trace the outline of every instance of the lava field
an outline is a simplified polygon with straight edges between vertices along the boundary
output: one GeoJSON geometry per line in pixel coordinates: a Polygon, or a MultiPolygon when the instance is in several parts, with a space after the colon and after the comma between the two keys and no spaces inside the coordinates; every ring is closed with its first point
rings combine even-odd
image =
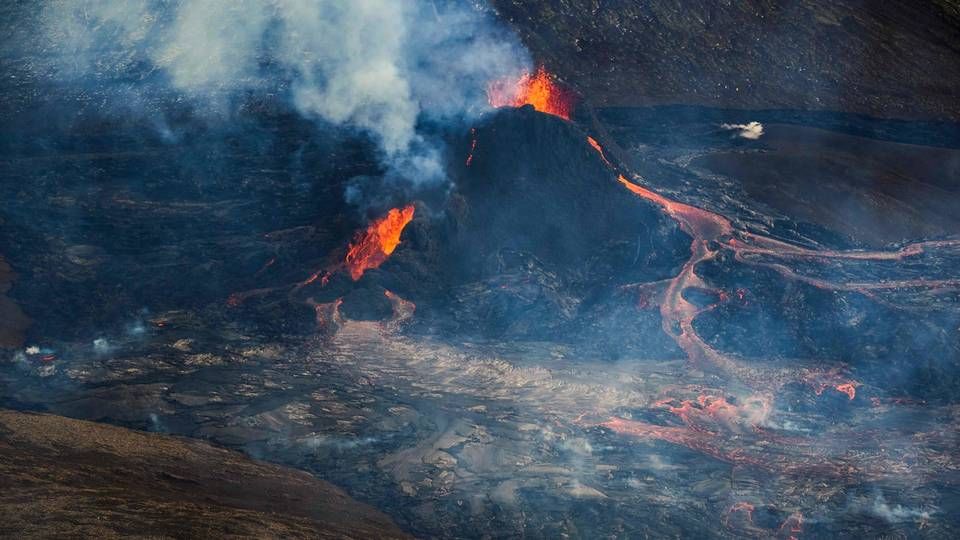
{"type": "MultiPolygon", "coordinates": [[[[3,79],[0,175],[0,452],[25,468],[6,468],[3,536],[98,535],[97,514],[135,524],[109,533],[255,537],[584,538],[960,538],[960,128],[947,122],[895,120],[801,107],[628,106],[540,63],[481,81],[481,111],[414,121],[409,153],[391,153],[386,111],[339,124],[309,117],[281,84],[233,98],[234,113],[211,122],[169,90],[147,95],[139,106],[163,115],[107,110],[115,78],[158,84],[156,71],[122,57],[121,71],[72,85],[43,82],[35,57],[8,43],[6,69],[27,79],[3,79]],[[59,509],[50,518],[76,527],[59,529],[29,515],[32,498],[59,509]],[[410,180],[408,170],[439,171],[438,181],[410,180]]],[[[463,14],[441,1],[436,21],[463,14]]],[[[272,75],[296,70],[261,60],[272,75]]],[[[575,80],[580,63],[558,71],[575,80]]]]}

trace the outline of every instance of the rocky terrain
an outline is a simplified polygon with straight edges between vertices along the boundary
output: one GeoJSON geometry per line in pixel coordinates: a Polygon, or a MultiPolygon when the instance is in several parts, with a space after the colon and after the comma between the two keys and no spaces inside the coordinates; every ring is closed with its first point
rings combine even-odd
{"type": "MultiPolygon", "coordinates": [[[[65,203],[43,182],[19,188],[21,209],[10,222],[45,242],[6,237],[5,245],[43,280],[10,291],[46,331],[31,347],[14,350],[0,374],[5,405],[196,438],[314,473],[391,516],[404,530],[423,537],[475,536],[478,530],[533,537],[665,535],[725,537],[858,534],[954,535],[957,475],[955,394],[957,386],[956,242],[948,239],[860,249],[869,240],[854,232],[796,220],[743,192],[744,186],[699,164],[713,157],[777,151],[709,122],[695,126],[631,127],[627,117],[604,120],[609,132],[593,148],[582,127],[524,108],[496,112],[454,144],[474,153],[469,165],[457,160],[458,189],[443,214],[433,214],[422,200],[391,258],[356,281],[342,271],[314,281],[310,275],[340,259],[351,236],[334,220],[261,231],[225,226],[270,184],[279,191],[284,180],[258,168],[252,153],[237,174],[259,177],[254,193],[215,190],[170,201],[138,185],[130,195],[99,197],[95,225],[85,229],[84,247],[69,247],[60,259],[42,246],[65,242],[57,222],[32,219],[51,203],[87,206],[87,195],[65,203]],[[198,262],[209,279],[184,291],[167,289],[198,262]],[[617,180],[617,169],[663,194],[661,199],[617,180]],[[135,245],[157,223],[163,244],[135,245]],[[171,216],[202,226],[179,229],[171,216]],[[96,311],[79,307],[112,297],[96,311]],[[308,248],[313,238],[329,249],[330,253],[308,248]],[[62,313],[84,314],[66,325],[62,313]],[[147,298],[149,310],[132,307],[147,298]]],[[[94,156],[106,177],[137,155],[94,156]]],[[[309,214],[308,195],[291,195],[288,204],[309,214]]],[[[930,226],[951,227],[933,213],[930,226]]]]}
{"type": "Polygon", "coordinates": [[[15,275],[6,260],[0,255],[0,322],[0,347],[15,348],[23,345],[24,331],[28,328],[30,321],[17,304],[4,295],[11,287],[15,278],[15,275]]]}
{"type": "Polygon", "coordinates": [[[501,16],[515,27],[534,54],[590,101],[599,106],[639,106],[678,104],[741,109],[797,109],[838,111],[896,118],[960,120],[960,108],[956,81],[960,79],[960,5],[951,0],[925,0],[920,2],[879,4],[854,0],[831,0],[719,2],[599,0],[581,1],[494,0],[494,4],[501,16]]]}
{"type": "Polygon", "coordinates": [[[111,538],[170,538],[193,537],[244,538],[408,538],[385,515],[348,497],[343,491],[306,473],[254,461],[238,453],[223,450],[198,441],[140,432],[50,415],[26,413],[0,410],[0,477],[5,485],[0,498],[0,536],[21,538],[86,537],[111,538]]]}
{"type": "MultiPolygon", "coordinates": [[[[15,23],[0,48],[0,301],[0,452],[3,462],[5,534],[100,535],[604,538],[608,537],[791,538],[960,536],[960,274],[957,99],[956,8],[948,2],[870,6],[851,3],[493,2],[547,69],[501,89],[535,81],[537,95],[508,99],[468,121],[425,119],[414,128],[433,147],[442,181],[400,178],[377,136],[303,115],[286,94],[289,73],[258,56],[256,66],[272,69],[267,87],[232,93],[228,84],[213,87],[214,98],[232,98],[230,116],[218,117],[168,83],[168,73],[110,39],[94,50],[96,69],[71,82],[48,77],[61,60],[52,49],[27,46],[45,22],[30,0],[0,6],[15,23]]],[[[456,2],[430,2],[431,21],[456,2]]],[[[134,26],[155,21],[135,12],[134,26]]],[[[112,35],[117,20],[96,29],[112,35]]]]}

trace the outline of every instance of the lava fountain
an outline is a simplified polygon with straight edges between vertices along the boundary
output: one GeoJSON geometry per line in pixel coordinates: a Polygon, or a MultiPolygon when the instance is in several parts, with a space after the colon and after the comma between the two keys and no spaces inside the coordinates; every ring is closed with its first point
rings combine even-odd
{"type": "Polygon", "coordinates": [[[560,117],[566,120],[570,120],[574,101],[572,93],[559,85],[543,66],[540,66],[535,73],[525,72],[517,80],[505,79],[495,81],[488,86],[488,103],[494,107],[520,107],[526,105],[531,105],[538,111],[560,117]]]}
{"type": "Polygon", "coordinates": [[[408,205],[402,208],[391,209],[386,215],[372,222],[365,230],[358,233],[349,247],[345,260],[346,267],[352,279],[356,281],[360,279],[366,270],[377,268],[385,262],[400,243],[400,237],[403,230],[413,220],[415,209],[413,205],[408,205]]]}

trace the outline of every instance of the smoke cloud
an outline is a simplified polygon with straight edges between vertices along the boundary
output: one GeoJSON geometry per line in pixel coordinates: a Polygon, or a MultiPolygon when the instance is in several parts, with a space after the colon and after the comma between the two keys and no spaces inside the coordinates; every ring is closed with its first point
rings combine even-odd
{"type": "Polygon", "coordinates": [[[737,130],[737,136],[751,140],[758,140],[764,133],[764,129],[762,124],[756,121],[752,121],[746,124],[721,124],[721,128],[727,130],[737,130]]]}
{"type": "Polygon", "coordinates": [[[47,3],[42,14],[43,50],[55,53],[49,76],[63,82],[114,82],[125,91],[113,94],[129,104],[131,93],[177,91],[206,111],[232,116],[242,96],[260,94],[284,98],[304,117],[365,132],[375,140],[391,173],[416,183],[435,182],[444,178],[437,143],[428,140],[418,127],[424,122],[468,121],[487,110],[485,87],[490,80],[519,73],[530,66],[529,56],[513,34],[498,24],[489,10],[473,3],[421,0],[184,0],[169,2],[154,0],[65,0],[47,3]]]}

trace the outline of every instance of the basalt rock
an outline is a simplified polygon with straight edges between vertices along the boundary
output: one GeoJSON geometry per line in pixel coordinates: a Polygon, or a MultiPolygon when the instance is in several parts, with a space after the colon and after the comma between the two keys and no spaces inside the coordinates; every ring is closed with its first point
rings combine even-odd
{"type": "Polygon", "coordinates": [[[960,77],[960,6],[951,0],[927,0],[905,3],[867,3],[855,0],[829,0],[721,2],[684,0],[575,2],[536,0],[494,0],[498,13],[518,30],[527,46],[555,72],[593,103],[604,106],[633,106],[679,104],[745,109],[779,108],[842,111],[897,118],[960,119],[960,106],[955,83],[960,77]]]}

